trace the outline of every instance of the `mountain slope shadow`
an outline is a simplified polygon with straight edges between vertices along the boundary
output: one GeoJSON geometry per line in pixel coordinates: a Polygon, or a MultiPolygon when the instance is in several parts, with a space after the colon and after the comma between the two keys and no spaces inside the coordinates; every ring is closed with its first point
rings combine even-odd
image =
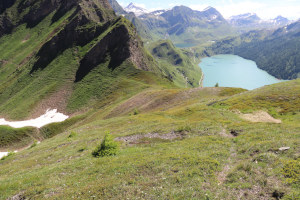
{"type": "MultiPolygon", "coordinates": [[[[89,28],[81,29],[79,28],[91,22],[85,18],[85,16],[79,15],[72,20],[68,25],[55,36],[51,40],[44,44],[37,54],[38,59],[32,68],[30,72],[31,74],[39,69],[43,69],[47,67],[52,61],[66,50],[74,46],[84,46],[100,35],[102,33],[111,25],[111,22],[108,22],[103,25],[99,25],[95,23],[91,24],[89,28]]],[[[54,34],[58,30],[54,30],[54,34]]]]}
{"type": "Polygon", "coordinates": [[[101,63],[105,61],[105,58],[110,57],[109,67],[112,71],[118,66],[120,66],[124,61],[130,57],[130,50],[128,44],[130,40],[130,36],[127,28],[124,24],[115,28],[109,33],[97,44],[90,50],[80,62],[80,66],[76,74],[75,82],[81,81],[87,74],[101,63]]]}

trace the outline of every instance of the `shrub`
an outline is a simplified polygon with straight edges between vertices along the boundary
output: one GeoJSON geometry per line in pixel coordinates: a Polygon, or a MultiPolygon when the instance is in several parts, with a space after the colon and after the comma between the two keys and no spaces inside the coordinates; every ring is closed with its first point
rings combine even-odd
{"type": "Polygon", "coordinates": [[[296,183],[300,183],[300,161],[298,160],[291,160],[293,161],[288,161],[284,166],[282,170],[282,173],[286,179],[287,183],[292,183],[290,184],[296,183]]]}
{"type": "Polygon", "coordinates": [[[38,143],[35,139],[34,143],[29,147],[31,148],[35,148],[33,147],[37,146],[38,143]]]}
{"type": "Polygon", "coordinates": [[[184,125],[186,126],[179,127],[176,131],[177,132],[181,132],[179,133],[184,132],[191,132],[192,128],[188,125],[184,125]]]}
{"type": "Polygon", "coordinates": [[[119,149],[119,146],[117,142],[115,142],[111,134],[107,133],[109,134],[106,134],[102,142],[92,153],[93,156],[95,157],[99,157],[112,156],[117,154],[119,149]]]}
{"type": "Polygon", "coordinates": [[[68,137],[68,138],[72,138],[76,136],[78,134],[75,132],[71,132],[69,136],[68,137]]]}
{"type": "Polygon", "coordinates": [[[133,114],[133,115],[137,115],[141,112],[136,108],[135,108],[133,114]]]}

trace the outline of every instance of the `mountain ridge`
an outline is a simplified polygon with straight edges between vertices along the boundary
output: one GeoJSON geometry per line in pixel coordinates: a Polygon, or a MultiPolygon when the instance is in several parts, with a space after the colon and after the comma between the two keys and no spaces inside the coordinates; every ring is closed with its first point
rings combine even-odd
{"type": "Polygon", "coordinates": [[[138,6],[133,3],[130,3],[126,8],[125,6],[124,10],[129,13],[132,12],[137,16],[138,16],[148,13],[149,11],[143,8],[138,6]]]}
{"type": "MultiPolygon", "coordinates": [[[[2,112],[14,104],[22,96],[22,91],[31,90],[36,87],[29,82],[36,82],[35,84],[42,85],[36,90],[41,92],[35,97],[26,96],[35,101],[29,101],[25,107],[28,111],[37,106],[43,97],[50,92],[46,90],[47,85],[37,78],[43,74],[49,73],[49,77],[61,71],[63,73],[52,80],[49,78],[49,85],[53,84],[51,89],[57,91],[64,85],[69,85],[70,94],[62,101],[70,102],[82,97],[76,95],[75,85],[79,86],[89,73],[99,67],[100,64],[106,63],[108,71],[104,72],[110,74],[127,61],[131,63],[134,68],[146,71],[156,71],[157,67],[153,59],[144,49],[143,44],[134,27],[126,20],[122,17],[116,17],[110,5],[107,1],[91,0],[80,0],[68,1],[32,1],[33,5],[41,5],[41,9],[38,7],[32,7],[26,14],[21,9],[17,11],[17,5],[23,5],[21,1],[16,1],[14,5],[9,8],[11,12],[20,13],[20,16],[12,15],[11,20],[15,22],[16,28],[12,28],[9,37],[1,37],[2,41],[2,46],[1,51],[5,51],[5,46],[9,45],[9,38],[15,41],[16,48],[19,48],[19,52],[16,56],[11,52],[6,52],[4,57],[0,58],[2,65],[0,69],[0,73],[2,86],[0,88],[2,94],[0,95],[2,112]],[[52,64],[57,62],[67,56],[63,54],[74,54],[74,60],[67,65],[71,72],[65,75],[64,69],[52,64]],[[46,30],[40,28],[48,24],[52,25],[52,30],[39,35],[35,41],[32,35],[38,35],[35,29],[46,30]],[[13,64],[8,61],[18,55],[20,60],[18,64],[13,64]],[[25,21],[19,19],[22,15],[27,16],[25,21]],[[46,13],[41,11],[50,6],[46,13]],[[31,12],[37,12],[33,17],[31,12]],[[26,42],[29,46],[25,47],[26,42]],[[25,23],[28,18],[29,22],[25,23]],[[33,44],[37,46],[30,46],[33,44]]],[[[6,10],[0,17],[6,16],[6,10]]]]}

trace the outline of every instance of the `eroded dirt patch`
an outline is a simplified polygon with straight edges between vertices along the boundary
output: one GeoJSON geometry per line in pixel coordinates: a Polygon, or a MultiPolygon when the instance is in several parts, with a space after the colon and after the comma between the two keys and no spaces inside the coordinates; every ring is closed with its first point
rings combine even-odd
{"type": "Polygon", "coordinates": [[[24,193],[25,192],[20,192],[20,193],[13,196],[7,199],[8,200],[24,200],[27,198],[23,195],[24,193]]]}
{"type": "Polygon", "coordinates": [[[72,91],[72,87],[70,83],[68,83],[57,91],[56,91],[52,93],[46,98],[41,101],[35,108],[32,114],[31,113],[31,117],[38,117],[42,115],[46,110],[50,108],[54,109],[54,108],[58,110],[58,112],[67,113],[66,111],[67,103],[68,100],[71,95],[72,91]]]}
{"type": "Polygon", "coordinates": [[[274,118],[266,112],[264,111],[259,111],[249,114],[240,114],[241,118],[242,118],[248,121],[253,122],[258,122],[275,123],[281,123],[283,122],[279,119],[276,119],[274,118]]]}
{"type": "Polygon", "coordinates": [[[133,135],[122,137],[115,138],[116,141],[119,141],[124,142],[131,145],[136,144],[146,143],[142,141],[144,140],[142,139],[157,139],[168,140],[183,139],[185,135],[185,133],[181,132],[172,132],[165,134],[153,133],[141,134],[133,135]]]}
{"type": "Polygon", "coordinates": [[[125,102],[121,104],[114,109],[105,117],[106,119],[131,113],[136,109],[142,112],[145,112],[158,110],[165,111],[172,108],[181,106],[187,104],[187,102],[192,100],[197,101],[203,99],[207,96],[218,95],[223,88],[194,88],[187,90],[172,90],[152,91],[148,91],[140,93],[131,98],[125,102]]]}

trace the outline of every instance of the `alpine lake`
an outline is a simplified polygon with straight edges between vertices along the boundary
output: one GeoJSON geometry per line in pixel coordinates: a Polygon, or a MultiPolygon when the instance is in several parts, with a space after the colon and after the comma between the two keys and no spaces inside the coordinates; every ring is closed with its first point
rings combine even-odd
{"type": "Polygon", "coordinates": [[[227,55],[218,55],[210,57],[204,58],[199,65],[202,70],[204,74],[203,87],[214,87],[218,83],[219,87],[236,87],[251,90],[267,85],[278,83],[285,80],[280,80],[272,76],[265,71],[258,68],[255,62],[235,55],[225,54],[227,55]]]}

